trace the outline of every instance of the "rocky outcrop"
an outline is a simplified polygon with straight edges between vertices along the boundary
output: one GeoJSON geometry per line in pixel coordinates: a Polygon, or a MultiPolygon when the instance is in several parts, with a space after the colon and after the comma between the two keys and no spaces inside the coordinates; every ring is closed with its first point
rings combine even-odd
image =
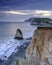
{"type": "MultiPolygon", "coordinates": [[[[27,50],[26,50],[26,59],[27,59],[27,63],[29,63],[29,64],[27,64],[27,65],[52,65],[52,29],[49,28],[39,28],[34,32],[34,35],[33,35],[31,42],[27,48],[27,50]]],[[[25,64],[26,65],[26,64],[25,64]]]]}
{"type": "Polygon", "coordinates": [[[15,36],[14,40],[15,39],[19,40],[23,39],[23,35],[21,30],[19,29],[17,29],[15,36]]]}

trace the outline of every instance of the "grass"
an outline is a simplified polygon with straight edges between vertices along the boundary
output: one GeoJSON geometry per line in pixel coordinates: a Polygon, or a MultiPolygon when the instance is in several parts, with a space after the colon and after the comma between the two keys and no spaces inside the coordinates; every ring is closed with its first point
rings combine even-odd
{"type": "Polygon", "coordinates": [[[40,29],[44,29],[42,28],[48,29],[52,29],[52,26],[39,26],[36,28],[40,29]]]}

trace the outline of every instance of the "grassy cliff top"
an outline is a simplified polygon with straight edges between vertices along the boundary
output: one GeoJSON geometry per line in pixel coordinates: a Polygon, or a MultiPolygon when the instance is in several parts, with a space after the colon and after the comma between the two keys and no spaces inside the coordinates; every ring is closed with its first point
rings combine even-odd
{"type": "Polygon", "coordinates": [[[52,21],[52,19],[48,18],[34,18],[33,23],[34,21],[41,22],[47,22],[52,21]]]}
{"type": "Polygon", "coordinates": [[[52,19],[48,18],[30,18],[27,20],[25,21],[34,22],[43,22],[47,23],[51,21],[52,23],[52,19]]]}
{"type": "Polygon", "coordinates": [[[52,26],[39,26],[36,28],[41,29],[52,29],[52,26]]]}

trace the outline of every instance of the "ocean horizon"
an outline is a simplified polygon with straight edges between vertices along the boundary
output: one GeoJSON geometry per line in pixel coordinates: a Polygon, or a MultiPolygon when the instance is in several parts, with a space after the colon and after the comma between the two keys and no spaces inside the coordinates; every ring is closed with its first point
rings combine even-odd
{"type": "Polygon", "coordinates": [[[29,32],[33,30],[35,28],[32,26],[28,24],[30,23],[22,22],[0,22],[0,39],[3,39],[9,37],[14,37],[17,29],[21,29],[23,33],[29,32]]]}

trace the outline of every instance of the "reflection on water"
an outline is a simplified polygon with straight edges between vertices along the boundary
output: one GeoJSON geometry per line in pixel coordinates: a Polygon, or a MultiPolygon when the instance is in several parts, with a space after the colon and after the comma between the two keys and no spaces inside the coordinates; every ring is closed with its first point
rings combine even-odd
{"type": "Polygon", "coordinates": [[[28,32],[29,32],[34,29],[34,27],[29,25],[28,23],[0,23],[0,39],[8,37],[14,37],[17,29],[20,28],[21,29],[23,33],[28,32]]]}

